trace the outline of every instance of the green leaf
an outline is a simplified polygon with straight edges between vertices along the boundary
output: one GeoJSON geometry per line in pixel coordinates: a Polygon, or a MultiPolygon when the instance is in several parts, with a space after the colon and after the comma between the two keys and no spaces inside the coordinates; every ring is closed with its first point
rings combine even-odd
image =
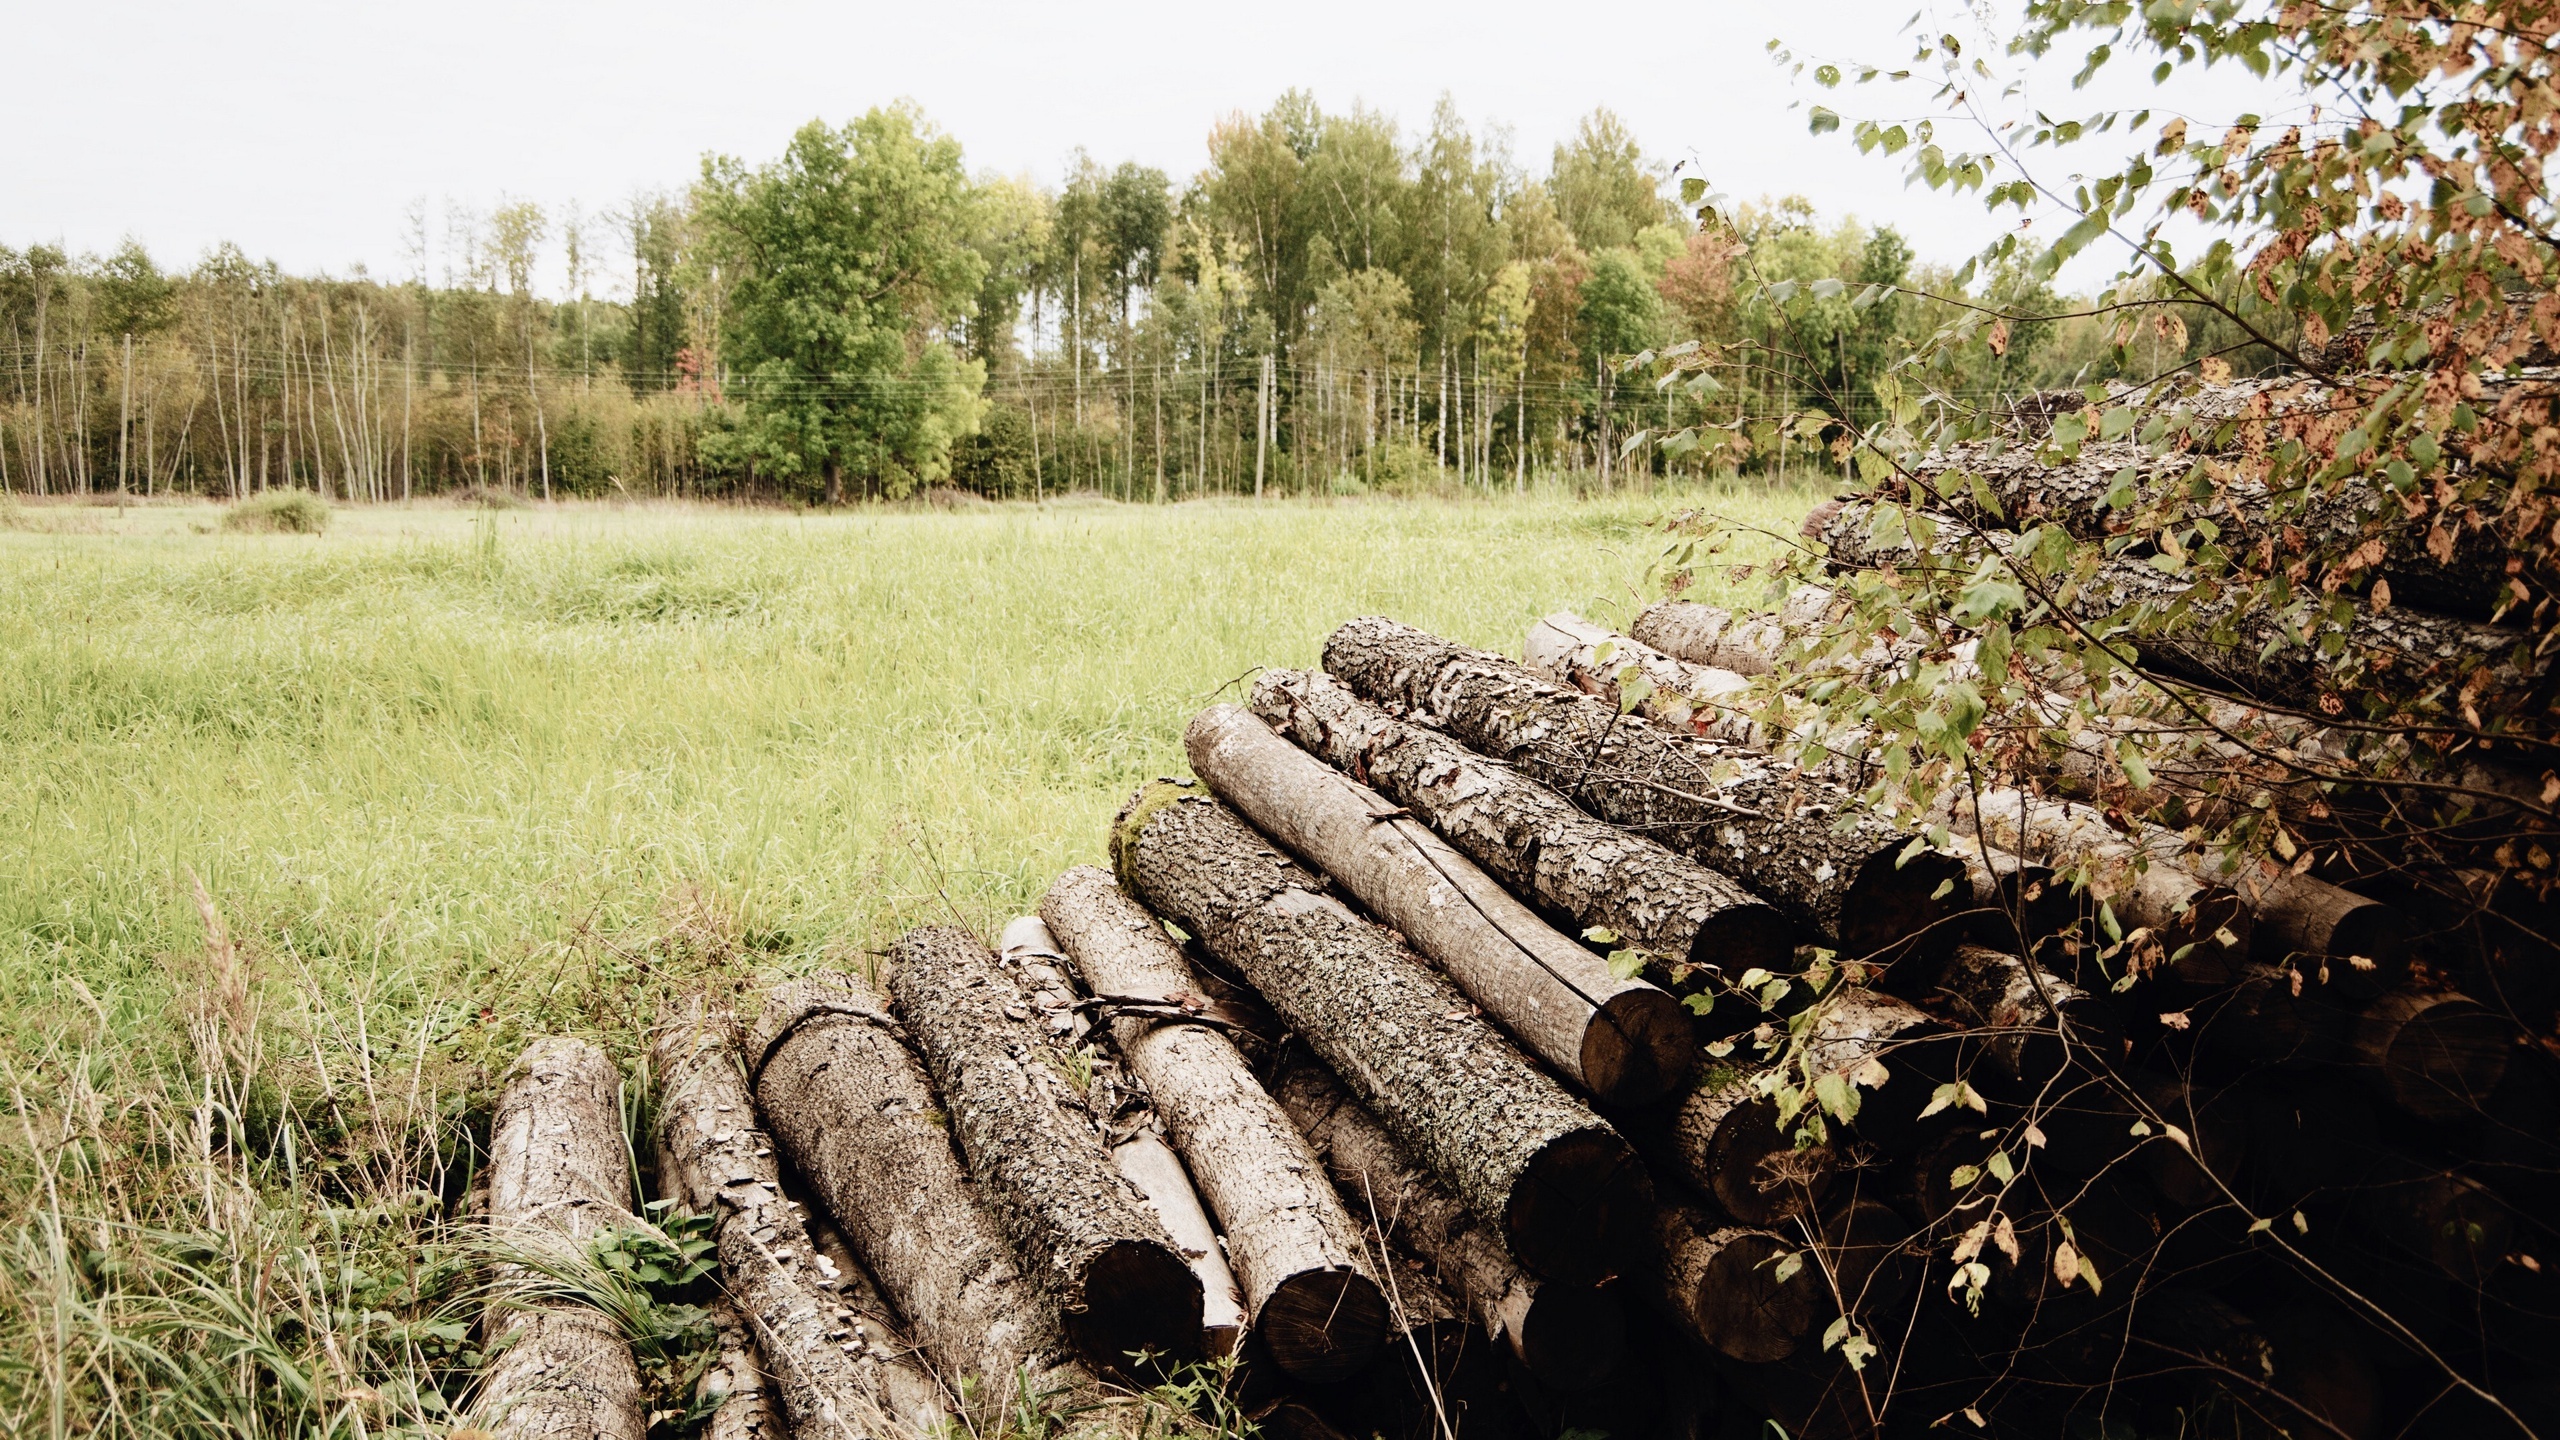
{"type": "Polygon", "coordinates": [[[1949,1182],[1952,1187],[1960,1190],[1970,1186],[1978,1181],[1983,1173],[1980,1167],[1966,1164],[1955,1167],[1949,1174],[1949,1182]]]}
{"type": "Polygon", "coordinates": [[[1809,125],[1810,133],[1818,135],[1835,131],[1839,128],[1840,118],[1837,113],[1826,107],[1814,106],[1809,113],[1809,125]]]}
{"type": "Polygon", "coordinates": [[[1801,1252],[1790,1252],[1776,1259],[1773,1274],[1776,1283],[1784,1284],[1803,1269],[1803,1257],[1801,1252]]]}
{"type": "Polygon", "coordinates": [[[1995,1151],[1987,1160],[1986,1167],[1993,1176],[2003,1184],[2010,1182],[2014,1177],[2015,1172],[2012,1163],[2004,1152],[1995,1151]]]}

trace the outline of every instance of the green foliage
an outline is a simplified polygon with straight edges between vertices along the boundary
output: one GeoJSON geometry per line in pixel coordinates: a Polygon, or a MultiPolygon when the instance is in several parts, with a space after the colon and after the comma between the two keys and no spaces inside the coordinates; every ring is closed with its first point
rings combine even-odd
{"type": "Polygon", "coordinates": [[[221,527],[225,532],[249,534],[272,533],[319,535],[327,530],[333,513],[327,503],[312,493],[296,490],[271,491],[231,506],[222,514],[221,527]]]}
{"type": "Polygon", "coordinates": [[[799,130],[781,160],[752,171],[732,158],[708,161],[695,201],[707,244],[723,262],[730,289],[724,335],[733,391],[743,405],[739,423],[705,443],[780,479],[802,483],[823,478],[823,498],[840,502],[847,470],[871,493],[898,496],[946,474],[950,445],[977,423],[982,367],[960,357],[944,335],[976,297],[986,266],[968,246],[970,199],[957,142],[930,129],[910,106],[874,110],[841,130],[813,122],[799,130]]]}

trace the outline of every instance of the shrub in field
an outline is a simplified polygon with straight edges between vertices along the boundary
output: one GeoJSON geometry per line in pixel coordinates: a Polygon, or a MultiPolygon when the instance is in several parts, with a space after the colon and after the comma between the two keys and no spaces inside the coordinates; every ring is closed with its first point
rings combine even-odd
{"type": "Polygon", "coordinates": [[[220,528],[231,533],[267,533],[320,534],[327,528],[332,512],[327,503],[309,491],[271,491],[234,505],[224,515],[220,528]]]}
{"type": "Polygon", "coordinates": [[[501,487],[473,484],[454,491],[450,498],[455,507],[468,509],[509,510],[526,508],[529,502],[512,491],[501,487]]]}

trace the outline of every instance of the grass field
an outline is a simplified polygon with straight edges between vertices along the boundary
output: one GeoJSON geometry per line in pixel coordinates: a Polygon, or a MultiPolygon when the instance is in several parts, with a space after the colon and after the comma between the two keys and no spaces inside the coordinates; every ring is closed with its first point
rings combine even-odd
{"type": "Polygon", "coordinates": [[[1140,780],[1179,771],[1183,721],[1266,665],[1308,665],[1334,623],[1379,612],[1514,654],[1530,619],[1557,606],[1622,618],[1662,545],[1647,522],[1685,502],[1787,525],[1809,494],[1784,490],[1588,501],[1193,504],[1165,510],[1085,504],[829,516],[675,508],[341,511],[325,536],[222,534],[209,506],[0,510],[0,981],[14,1158],[0,1200],[0,1434],[171,1428],[170,1413],[228,1414],[249,1433],[348,1433],[433,1421],[439,1401],[399,1389],[459,1353],[417,1330],[436,1303],[431,1221],[393,1202],[446,1184],[458,1126],[530,1032],[594,1033],[625,1059],[662,995],[855,961],[912,924],[953,917],[988,934],[1067,865],[1098,860],[1107,817],[1140,780]],[[274,1283],[272,1254],[412,1253],[354,1267],[385,1296],[368,1311],[321,1275],[262,1306],[305,1316],[288,1334],[244,1300],[242,1358],[207,1363],[199,1303],[274,1283]],[[155,1392],[105,1338],[131,1331],[168,1350],[178,1403],[155,1392]],[[331,1206],[385,1227],[378,1243],[311,1228],[331,1206]],[[305,1400],[254,1400],[281,1364],[311,1371],[305,1400]],[[387,1318],[323,1346],[311,1336],[349,1306],[387,1318]]]}

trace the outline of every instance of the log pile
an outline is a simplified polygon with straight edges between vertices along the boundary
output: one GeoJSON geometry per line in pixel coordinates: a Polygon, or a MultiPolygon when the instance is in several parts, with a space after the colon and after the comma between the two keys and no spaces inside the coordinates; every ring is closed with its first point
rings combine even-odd
{"type": "MultiPolygon", "coordinates": [[[[658,1191],[711,1219],[725,1304],[719,1433],[924,1437],[1008,1408],[1233,1365],[1221,1388],[1266,1433],[1455,1440],[1540,1434],[1848,1436],[2222,1427],[2254,1435],[2541,1434],[2556,1417],[2547,1357],[2560,1336],[2560,1047],[2550,1034],[2560,969],[2547,914],[2513,907],[2461,930],[2309,871],[2231,871],[2158,822],[2074,799],[2067,754],[2045,784],[1881,800],[1857,735],[1805,739],[1747,704],[1833,615],[1811,590],[1764,614],[1665,603],[1618,635],[1565,615],[1539,622],[1518,662],[1378,617],[1342,625],[1314,670],[1265,672],[1245,701],[1201,711],[1184,736],[1193,776],[1141,786],[1101,836],[1111,866],[1068,869],[995,946],[949,925],[909,932],[874,973],[779,984],[745,1024],[705,1007],[662,1023],[655,1044],[658,1191]]],[[[492,1219],[527,1246],[633,1224],[602,1054],[551,1041],[529,1051],[502,1104],[492,1219]]],[[[636,1435],[610,1328],[555,1303],[492,1314],[521,1338],[488,1381],[492,1428],[636,1435]]]]}

